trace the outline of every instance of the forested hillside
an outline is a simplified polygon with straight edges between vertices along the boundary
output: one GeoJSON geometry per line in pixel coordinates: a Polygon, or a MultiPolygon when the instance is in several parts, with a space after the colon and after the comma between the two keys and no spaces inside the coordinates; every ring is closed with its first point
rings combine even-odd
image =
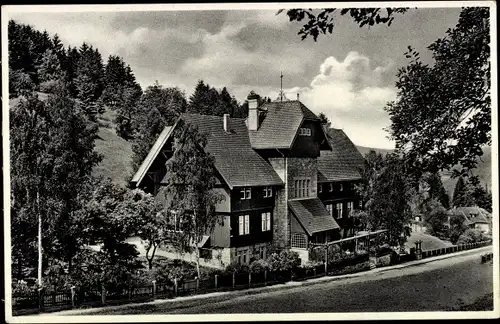
{"type": "Polygon", "coordinates": [[[46,31],[41,32],[28,25],[19,24],[11,20],[8,27],[9,39],[9,94],[11,107],[30,92],[37,92],[42,100],[62,89],[68,93],[85,115],[89,123],[96,123],[98,127],[97,136],[95,140],[95,151],[101,155],[102,159],[93,169],[95,175],[100,175],[111,178],[115,183],[125,186],[128,180],[147,153],[164,126],[172,124],[178,115],[185,112],[219,115],[228,113],[235,117],[246,117],[248,108],[246,103],[239,104],[226,87],[217,89],[200,80],[189,99],[181,89],[173,87],[165,88],[158,83],[142,88],[137,82],[132,69],[120,56],[110,55],[105,62],[100,52],[90,44],[84,43],[79,47],[65,46],[57,35],[49,35],[46,31]]]}

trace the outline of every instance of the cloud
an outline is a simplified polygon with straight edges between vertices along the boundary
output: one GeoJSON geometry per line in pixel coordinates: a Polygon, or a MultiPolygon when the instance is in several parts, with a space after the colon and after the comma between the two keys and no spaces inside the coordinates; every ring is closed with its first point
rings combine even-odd
{"type": "MultiPolygon", "coordinates": [[[[356,52],[350,52],[342,62],[332,56],[325,59],[319,68],[319,73],[312,80],[308,87],[297,87],[287,90],[286,94],[289,99],[295,99],[298,92],[300,96],[300,100],[316,113],[324,112],[332,122],[332,126],[336,128],[342,128],[356,144],[360,145],[385,148],[392,148],[394,144],[387,140],[387,133],[382,129],[390,125],[388,114],[382,109],[386,103],[396,98],[396,90],[391,86],[386,86],[383,81],[387,74],[395,73],[392,62],[384,66],[371,67],[369,58],[356,52]]],[[[272,98],[278,93],[270,93],[272,98]]]]}

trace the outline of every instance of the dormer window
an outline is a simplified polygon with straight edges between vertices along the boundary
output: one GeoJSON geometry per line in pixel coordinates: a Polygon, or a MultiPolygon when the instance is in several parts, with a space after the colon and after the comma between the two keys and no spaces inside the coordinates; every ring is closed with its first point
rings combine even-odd
{"type": "Polygon", "coordinates": [[[250,199],[251,199],[251,188],[242,188],[241,191],[241,200],[250,199]]]}
{"type": "Polygon", "coordinates": [[[311,136],[311,129],[309,128],[300,128],[299,133],[299,135],[304,136],[311,136]]]}
{"type": "Polygon", "coordinates": [[[263,190],[263,196],[264,198],[268,198],[272,197],[272,187],[265,187],[263,190]]]}

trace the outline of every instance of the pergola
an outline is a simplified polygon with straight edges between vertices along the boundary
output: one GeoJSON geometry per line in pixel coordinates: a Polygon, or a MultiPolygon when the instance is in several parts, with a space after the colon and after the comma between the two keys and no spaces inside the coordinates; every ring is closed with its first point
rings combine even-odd
{"type": "Polygon", "coordinates": [[[370,238],[371,236],[375,236],[384,233],[388,231],[387,229],[381,229],[383,230],[372,231],[374,232],[364,231],[360,232],[356,235],[352,237],[347,238],[329,242],[321,243],[309,243],[314,247],[323,246],[325,249],[325,271],[327,271],[328,257],[328,252],[327,250],[328,246],[333,245],[340,245],[341,251],[342,249],[342,243],[343,243],[355,240],[356,248],[355,250],[357,250],[358,240],[360,239],[364,239],[368,238],[368,250],[369,252],[370,238]]]}

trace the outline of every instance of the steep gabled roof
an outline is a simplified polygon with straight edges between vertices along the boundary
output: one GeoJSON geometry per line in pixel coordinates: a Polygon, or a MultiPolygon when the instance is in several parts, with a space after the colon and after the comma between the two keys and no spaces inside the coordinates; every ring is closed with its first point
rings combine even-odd
{"type": "MultiPolygon", "coordinates": [[[[223,117],[217,116],[193,114],[185,114],[180,117],[185,122],[196,126],[200,132],[206,133],[208,136],[207,151],[211,153],[215,158],[215,165],[218,172],[230,188],[248,186],[264,186],[283,185],[283,182],[270,165],[257,153],[251,147],[248,132],[244,119],[235,118],[231,118],[230,123],[231,133],[225,132],[223,128],[223,117]]],[[[165,129],[159,137],[145,160],[132,180],[136,182],[140,181],[151,165],[154,159],[173,132],[175,125],[170,129],[165,129]]]]}
{"type": "Polygon", "coordinates": [[[490,215],[487,211],[482,208],[476,207],[454,207],[450,212],[455,215],[461,215],[465,217],[464,223],[467,225],[479,223],[488,224],[490,223],[490,215]]]}
{"type": "Polygon", "coordinates": [[[244,119],[238,118],[230,118],[231,132],[229,133],[225,132],[223,126],[223,117],[215,116],[192,114],[186,114],[181,117],[187,122],[197,126],[200,131],[209,134],[207,149],[215,158],[215,164],[217,169],[230,187],[283,185],[283,182],[271,166],[256,152],[252,149],[248,132],[244,119]]]}
{"type": "Polygon", "coordinates": [[[173,130],[175,125],[173,126],[166,126],[159,136],[156,140],[148,154],[131,180],[131,182],[136,183],[140,183],[144,177],[151,166],[153,162],[158,155],[170,136],[173,130]]]}
{"type": "Polygon", "coordinates": [[[254,149],[290,149],[293,143],[298,130],[304,120],[308,120],[321,121],[315,114],[299,101],[295,100],[293,101],[279,101],[264,103],[259,109],[265,112],[265,117],[257,131],[249,131],[251,144],[254,149]]]}
{"type": "Polygon", "coordinates": [[[306,232],[311,236],[315,233],[339,228],[339,226],[334,219],[329,213],[319,198],[308,198],[310,199],[290,200],[288,202],[288,206],[306,232]]]}
{"type": "Polygon", "coordinates": [[[328,140],[333,151],[321,151],[320,156],[318,159],[318,182],[356,180],[361,179],[360,168],[363,167],[364,159],[363,157],[356,147],[343,131],[339,129],[330,128],[327,132],[328,140]]]}

